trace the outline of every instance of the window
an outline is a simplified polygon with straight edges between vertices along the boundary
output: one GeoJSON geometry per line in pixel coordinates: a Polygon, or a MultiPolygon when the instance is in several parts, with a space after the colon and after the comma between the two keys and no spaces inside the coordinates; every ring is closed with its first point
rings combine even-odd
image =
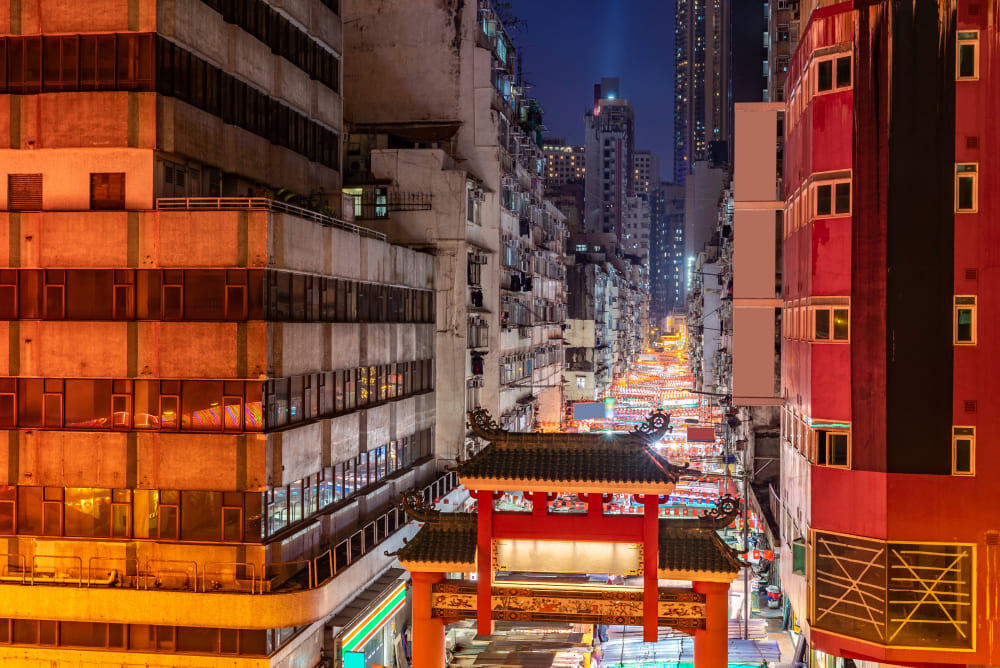
{"type": "Polygon", "coordinates": [[[584,376],[577,376],[576,379],[576,387],[582,389],[586,387],[586,377],[584,376]]]}
{"type": "Polygon", "coordinates": [[[90,208],[94,210],[123,210],[125,206],[125,173],[90,173],[90,208]]]}
{"type": "Polygon", "coordinates": [[[807,558],[806,543],[804,539],[800,538],[792,541],[793,569],[793,573],[805,576],[807,564],[807,558]]]}
{"type": "Polygon", "coordinates": [[[955,188],[955,204],[956,212],[962,213],[978,211],[978,192],[977,163],[960,163],[956,165],[955,188]]]}
{"type": "Polygon", "coordinates": [[[816,92],[819,93],[843,90],[851,87],[852,79],[852,59],[851,55],[840,56],[825,58],[816,62],[816,92]]]}
{"type": "Polygon", "coordinates": [[[851,180],[834,181],[815,184],[815,195],[814,200],[816,205],[815,216],[849,215],[851,211],[851,180]]]}
{"type": "Polygon", "coordinates": [[[814,429],[815,464],[834,467],[850,467],[850,433],[846,431],[838,431],[823,429],[814,429]]]}
{"type": "Polygon", "coordinates": [[[40,211],[42,207],[42,174],[8,174],[8,210],[13,211],[40,211]]]}
{"type": "Polygon", "coordinates": [[[830,306],[819,306],[813,307],[813,326],[812,339],[816,341],[840,341],[845,342],[849,341],[850,328],[849,309],[846,305],[834,305],[830,306]]]}
{"type": "Polygon", "coordinates": [[[972,345],[976,344],[976,296],[955,296],[954,301],[954,342],[957,344],[972,345]]]}
{"type": "Polygon", "coordinates": [[[952,475],[974,475],[975,437],[975,427],[969,426],[954,426],[953,430],[952,453],[952,475]]]}
{"type": "Polygon", "coordinates": [[[956,76],[957,80],[977,80],[979,75],[978,69],[979,31],[962,31],[957,33],[956,76]]]}

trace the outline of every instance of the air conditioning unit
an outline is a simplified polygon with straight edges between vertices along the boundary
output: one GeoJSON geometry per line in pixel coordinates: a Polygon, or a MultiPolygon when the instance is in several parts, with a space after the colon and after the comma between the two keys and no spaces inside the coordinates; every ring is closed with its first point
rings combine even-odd
{"type": "Polygon", "coordinates": [[[531,327],[518,327],[519,336],[522,338],[530,338],[531,334],[531,327]]]}

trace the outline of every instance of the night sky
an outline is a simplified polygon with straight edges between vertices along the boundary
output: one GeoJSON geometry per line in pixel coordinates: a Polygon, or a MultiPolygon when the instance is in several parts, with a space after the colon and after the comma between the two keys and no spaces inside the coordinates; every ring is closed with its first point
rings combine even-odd
{"type": "Polygon", "coordinates": [[[525,81],[534,87],[527,94],[540,100],[545,112],[544,121],[548,136],[563,137],[575,145],[583,142],[583,115],[592,102],[593,86],[602,77],[620,77],[622,96],[631,102],[636,113],[636,149],[650,149],[661,157],[661,180],[671,179],[672,144],[673,0],[509,0],[516,16],[527,21],[527,28],[513,32],[512,37],[523,58],[523,74],[525,81]]]}

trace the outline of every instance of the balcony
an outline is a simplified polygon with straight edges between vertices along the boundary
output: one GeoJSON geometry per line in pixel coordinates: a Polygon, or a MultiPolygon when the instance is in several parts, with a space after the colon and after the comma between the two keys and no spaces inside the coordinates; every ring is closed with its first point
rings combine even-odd
{"type": "MultiPolygon", "coordinates": [[[[357,530],[314,557],[284,563],[208,562],[151,559],[140,565],[136,559],[93,556],[86,560],[77,556],[34,556],[28,564],[24,555],[2,554],[0,617],[140,624],[219,627],[219,610],[226,610],[225,623],[226,628],[263,629],[308,625],[330,613],[353,591],[375,576],[387,563],[383,552],[400,547],[406,534],[415,533],[403,511],[392,506],[376,518],[360,525],[357,530]]],[[[454,473],[445,474],[421,490],[426,501],[432,503],[448,494],[458,483],[454,473]]]]}
{"type": "Polygon", "coordinates": [[[184,198],[158,198],[155,202],[155,208],[163,210],[209,211],[264,210],[289,214],[315,222],[327,227],[333,227],[352,232],[360,236],[386,241],[386,236],[379,232],[321,213],[272,199],[260,197],[239,198],[235,197],[210,198],[206,197],[186,197],[184,198]]]}

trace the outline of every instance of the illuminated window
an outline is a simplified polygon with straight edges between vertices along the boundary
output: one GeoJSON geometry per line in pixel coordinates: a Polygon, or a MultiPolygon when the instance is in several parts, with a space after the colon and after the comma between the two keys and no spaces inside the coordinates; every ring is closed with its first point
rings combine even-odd
{"type": "Polygon", "coordinates": [[[979,74],[978,69],[979,31],[963,31],[957,33],[956,79],[961,80],[977,80],[979,74]]]}
{"type": "Polygon", "coordinates": [[[845,305],[813,306],[813,317],[812,340],[823,342],[828,341],[841,342],[848,342],[850,329],[849,307],[845,305]]]}
{"type": "Polygon", "coordinates": [[[955,202],[956,212],[978,212],[978,186],[977,163],[960,163],[956,165],[955,186],[955,202]]]}
{"type": "Polygon", "coordinates": [[[577,388],[583,389],[586,385],[586,378],[583,376],[577,376],[576,379],[577,388]]]}
{"type": "Polygon", "coordinates": [[[975,427],[969,426],[954,426],[953,430],[952,451],[952,475],[975,475],[974,463],[975,451],[975,427]]]}
{"type": "Polygon", "coordinates": [[[976,309],[976,296],[954,296],[954,343],[960,345],[976,345],[977,316],[976,309]]]}

